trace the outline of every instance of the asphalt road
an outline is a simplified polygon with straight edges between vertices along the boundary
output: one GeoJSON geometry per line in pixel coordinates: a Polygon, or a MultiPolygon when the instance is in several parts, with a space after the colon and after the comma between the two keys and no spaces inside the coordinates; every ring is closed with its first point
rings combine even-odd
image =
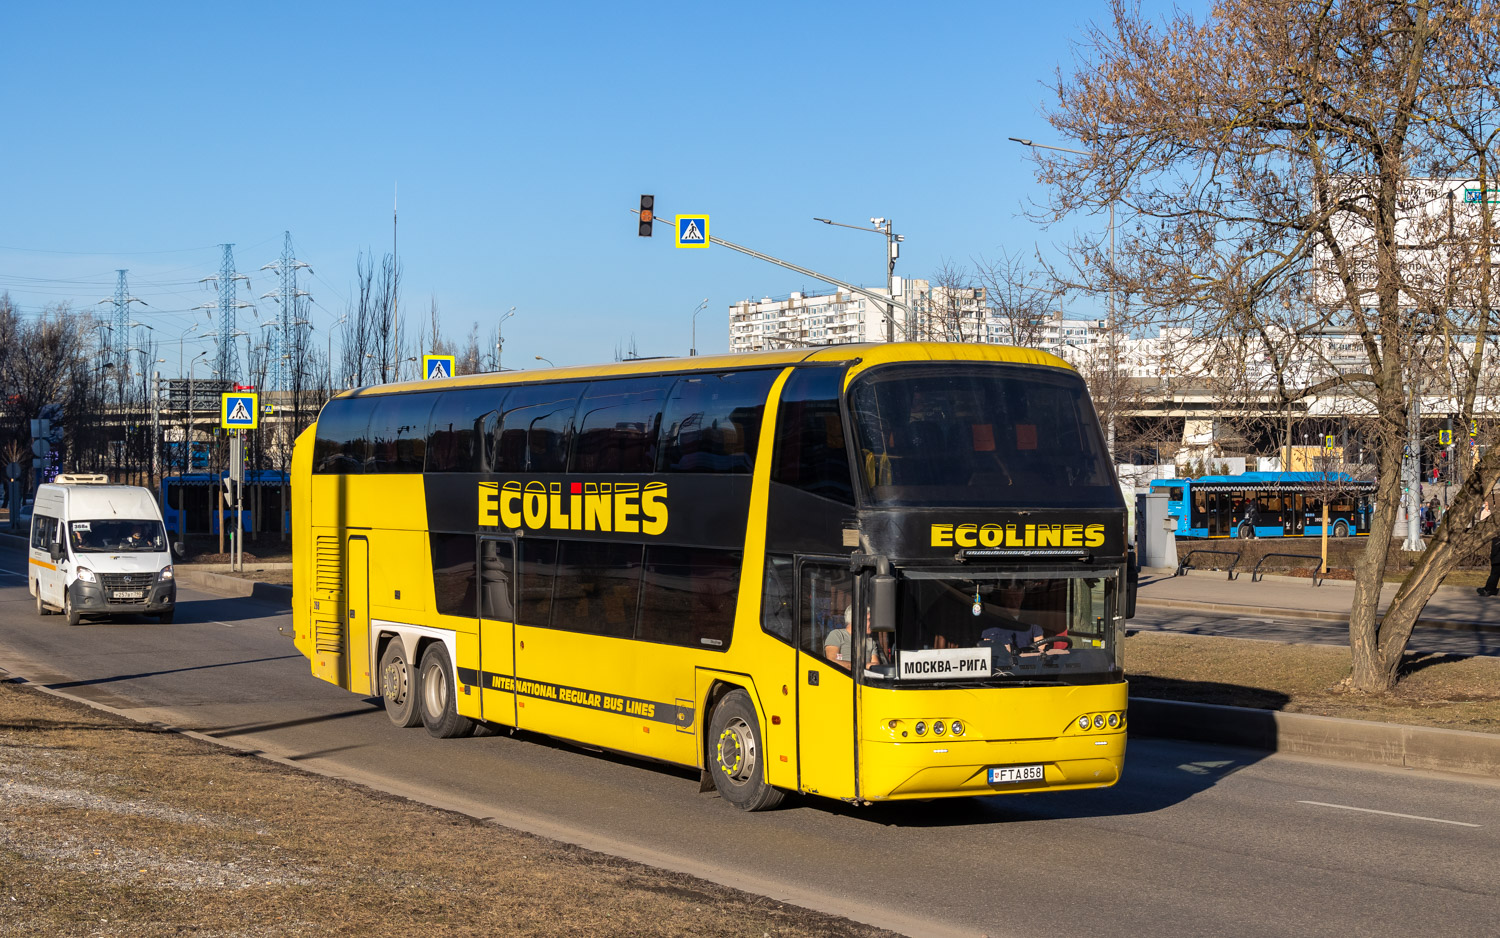
{"type": "Polygon", "coordinates": [[[176,625],[141,619],[67,627],[58,616],[36,617],[25,587],[23,554],[0,543],[0,668],[137,716],[190,728],[316,769],[526,829],[914,934],[1225,936],[1491,934],[1500,886],[1500,786],[1413,772],[1346,766],[1229,748],[1151,740],[1131,741],[1124,781],[1109,790],[854,808],[811,799],[772,813],[746,815],[699,789],[695,774],[587,752],[527,735],[444,741],[393,727],[373,704],[317,681],[278,627],[289,627],[289,615],[275,605],[183,590],[176,625]]]}
{"type": "MultiPolygon", "coordinates": [[[[1197,611],[1141,604],[1136,607],[1137,616],[1128,623],[1130,629],[1294,643],[1348,645],[1348,625],[1339,622],[1281,616],[1241,615],[1197,611]]],[[[1500,631],[1471,631],[1423,627],[1414,630],[1408,650],[1443,654],[1500,656],[1500,631]]]]}

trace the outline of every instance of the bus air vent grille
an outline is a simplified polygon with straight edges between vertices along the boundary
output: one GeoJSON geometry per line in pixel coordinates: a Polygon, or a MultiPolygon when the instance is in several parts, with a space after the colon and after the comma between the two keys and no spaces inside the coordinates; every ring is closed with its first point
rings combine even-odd
{"type": "Polygon", "coordinates": [[[315,619],[314,624],[315,651],[321,653],[341,653],[343,649],[343,629],[341,621],[320,619],[315,619]]]}
{"type": "Polygon", "coordinates": [[[338,604],[342,589],[341,566],[341,553],[339,549],[339,538],[331,536],[319,536],[316,541],[315,558],[315,590],[320,596],[338,604]]]}

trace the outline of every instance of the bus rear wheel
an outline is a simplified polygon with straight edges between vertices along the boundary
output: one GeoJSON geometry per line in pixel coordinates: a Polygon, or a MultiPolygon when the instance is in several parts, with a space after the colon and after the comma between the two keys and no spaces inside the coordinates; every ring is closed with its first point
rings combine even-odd
{"type": "Polygon", "coordinates": [[[716,789],[724,799],[742,810],[756,811],[774,808],[783,800],[784,793],[766,783],[763,765],[764,752],[758,718],[748,694],[742,690],[737,689],[725,695],[714,710],[710,723],[708,759],[710,774],[716,789]]]}
{"type": "Polygon", "coordinates": [[[393,724],[402,728],[413,728],[422,721],[416,705],[418,679],[417,672],[407,660],[404,645],[400,638],[392,638],[381,657],[379,669],[380,693],[383,698],[387,715],[393,724]]]}
{"type": "Polygon", "coordinates": [[[475,725],[473,720],[459,715],[456,710],[456,687],[452,667],[445,648],[441,643],[434,643],[428,647],[421,659],[419,706],[422,721],[429,734],[437,738],[456,738],[472,735],[475,725]]]}

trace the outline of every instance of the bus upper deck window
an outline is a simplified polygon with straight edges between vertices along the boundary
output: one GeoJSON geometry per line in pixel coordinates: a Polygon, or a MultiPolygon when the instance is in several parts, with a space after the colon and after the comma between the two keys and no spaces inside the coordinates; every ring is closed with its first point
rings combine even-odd
{"type": "Polygon", "coordinates": [[[844,372],[842,368],[798,368],[784,385],[778,418],[773,480],[827,498],[850,504],[854,502],[853,485],[839,402],[844,372]]]}
{"type": "Polygon", "coordinates": [[[748,474],[752,471],[760,434],[764,408],[771,387],[779,372],[774,370],[685,377],[678,380],[672,391],[663,415],[660,469],[667,472],[720,473],[748,474]]]}

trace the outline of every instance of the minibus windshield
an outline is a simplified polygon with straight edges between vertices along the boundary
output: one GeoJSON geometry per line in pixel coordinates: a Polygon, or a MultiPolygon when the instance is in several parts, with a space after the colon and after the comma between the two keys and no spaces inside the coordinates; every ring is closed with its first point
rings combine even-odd
{"type": "Polygon", "coordinates": [[[161,552],[166,550],[166,537],[161,522],[154,520],[132,520],[111,519],[107,520],[76,520],[69,523],[69,539],[74,553],[161,552]]]}

